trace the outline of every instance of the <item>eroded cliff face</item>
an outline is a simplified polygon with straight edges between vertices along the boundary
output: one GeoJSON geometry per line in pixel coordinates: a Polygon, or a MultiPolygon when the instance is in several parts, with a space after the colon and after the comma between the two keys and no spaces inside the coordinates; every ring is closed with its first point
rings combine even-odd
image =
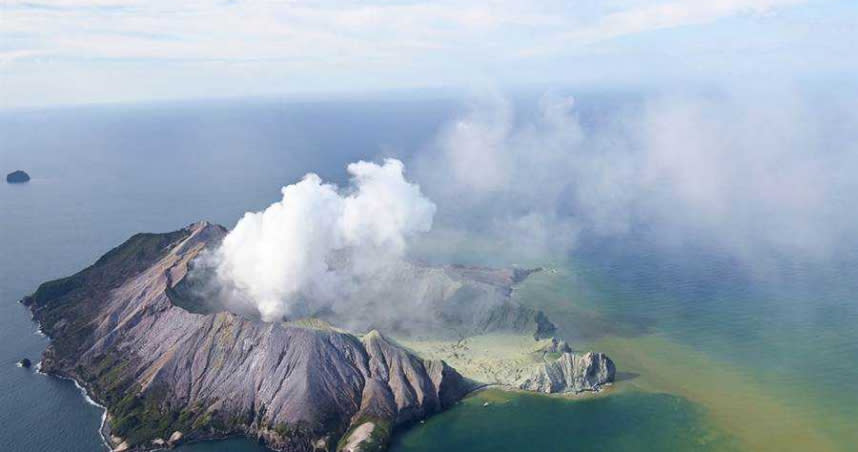
{"type": "MultiPolygon", "coordinates": [[[[262,440],[272,449],[285,451],[384,450],[394,427],[432,415],[456,402],[480,383],[469,381],[440,359],[422,359],[375,330],[360,337],[318,320],[272,323],[218,309],[198,310],[188,303],[187,277],[193,261],[205,250],[218,245],[227,231],[221,226],[200,222],[178,231],[162,234],[137,234],[86,269],[70,277],[42,284],[32,296],[23,299],[52,341],[42,357],[42,371],[75,379],[109,411],[105,434],[115,448],[140,450],[174,445],[179,442],[241,434],[262,440]]],[[[450,329],[457,331],[515,330],[538,336],[554,328],[542,313],[530,310],[510,300],[511,285],[528,275],[519,271],[447,267],[421,269],[466,290],[463,294],[433,299],[434,323],[450,316],[450,329]],[[469,307],[467,293],[483,294],[469,307]]],[[[579,387],[578,360],[572,366],[548,367],[523,389],[554,392],[579,387]]],[[[594,381],[587,369],[583,381],[597,386],[613,376],[613,363],[610,372],[598,371],[594,381]]],[[[595,363],[606,367],[610,360],[595,363]]]]}
{"type": "Polygon", "coordinates": [[[524,390],[547,393],[561,393],[568,392],[597,391],[605,384],[614,381],[615,373],[615,365],[605,354],[592,352],[582,353],[575,353],[568,351],[563,351],[555,360],[542,363],[533,367],[518,383],[517,387],[524,390]]]}
{"type": "Polygon", "coordinates": [[[238,434],[260,437],[276,450],[333,450],[345,432],[370,422],[374,427],[371,435],[352,447],[385,444],[394,426],[436,413],[462,397],[472,385],[442,362],[421,360],[374,331],[361,338],[318,323],[312,327],[258,322],[229,313],[195,314],[172,304],[166,292],[186,275],[189,262],[208,245],[216,242],[226,233],[222,227],[199,222],[177,233],[137,235],[99,260],[95,265],[69,278],[45,284],[26,302],[53,341],[44,354],[41,370],[77,379],[108,409],[113,446],[147,448],[168,442],[174,432],[181,432],[182,441],[238,434]]]}

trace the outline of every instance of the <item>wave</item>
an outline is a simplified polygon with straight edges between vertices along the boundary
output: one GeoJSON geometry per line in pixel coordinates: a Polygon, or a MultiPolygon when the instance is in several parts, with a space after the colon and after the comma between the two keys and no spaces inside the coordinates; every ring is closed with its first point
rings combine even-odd
{"type": "Polygon", "coordinates": [[[98,431],[103,444],[109,450],[113,450],[112,446],[105,434],[105,429],[107,421],[107,408],[93,399],[89,394],[86,388],[73,378],[60,375],[47,374],[41,370],[42,361],[39,361],[36,365],[36,372],[41,375],[48,377],[54,377],[63,380],[71,381],[83,396],[87,404],[97,407],[102,410],[101,422],[98,431]]]}

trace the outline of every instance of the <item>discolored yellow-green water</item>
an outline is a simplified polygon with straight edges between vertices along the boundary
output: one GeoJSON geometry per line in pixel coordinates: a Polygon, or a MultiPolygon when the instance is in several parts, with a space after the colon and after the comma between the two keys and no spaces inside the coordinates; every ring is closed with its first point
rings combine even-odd
{"type": "MultiPolygon", "coordinates": [[[[585,260],[557,268],[549,268],[518,287],[515,296],[525,304],[545,310],[576,349],[606,351],[618,365],[618,380],[612,389],[594,397],[551,397],[494,390],[478,393],[446,413],[407,430],[397,437],[393,449],[398,452],[432,450],[468,451],[573,450],[625,451],[629,450],[849,451],[858,443],[856,337],[852,299],[833,287],[813,284],[843,283],[848,274],[812,275],[776,286],[774,281],[740,281],[714,267],[711,274],[687,276],[681,265],[672,269],[639,267],[642,274],[619,275],[585,260]]],[[[644,265],[639,261],[624,261],[625,265],[644,265]]]]}
{"type": "Polygon", "coordinates": [[[729,437],[712,428],[703,421],[705,414],[695,405],[680,397],[667,394],[654,394],[637,391],[624,391],[609,396],[575,401],[562,398],[504,392],[500,390],[486,390],[466,399],[453,409],[429,420],[395,439],[392,451],[531,451],[612,450],[735,450],[729,437]],[[671,426],[666,432],[662,427],[666,425],[671,426]]]}

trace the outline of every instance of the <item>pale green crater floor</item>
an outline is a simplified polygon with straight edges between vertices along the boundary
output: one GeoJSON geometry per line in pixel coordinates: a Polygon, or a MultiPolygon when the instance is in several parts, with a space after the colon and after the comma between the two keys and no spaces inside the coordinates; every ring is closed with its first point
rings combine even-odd
{"type": "Polygon", "coordinates": [[[419,340],[403,338],[396,338],[398,342],[424,358],[431,359],[442,359],[466,377],[477,382],[485,384],[512,385],[522,377],[528,369],[544,361],[543,354],[536,350],[541,346],[546,345],[547,341],[535,341],[532,336],[517,334],[486,334],[466,338],[461,340],[419,340]]]}

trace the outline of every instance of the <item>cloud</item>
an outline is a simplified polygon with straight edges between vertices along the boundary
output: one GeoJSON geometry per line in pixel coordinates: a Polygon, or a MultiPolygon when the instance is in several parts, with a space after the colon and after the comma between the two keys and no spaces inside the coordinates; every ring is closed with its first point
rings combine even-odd
{"type": "MultiPolygon", "coordinates": [[[[116,1],[67,1],[46,3],[12,2],[3,4],[0,25],[0,51],[13,56],[4,74],[3,97],[12,104],[61,99],[68,102],[205,96],[212,92],[252,95],[315,90],[404,88],[463,85],[490,74],[503,82],[526,83],[560,77],[576,80],[603,80],[605,76],[615,76],[623,65],[654,71],[644,56],[659,49],[631,49],[611,58],[609,41],[660,30],[712,24],[726,19],[788,10],[806,0],[733,0],[714,2],[644,2],[636,1],[580,2],[573,5],[558,1],[534,3],[511,1],[491,2],[332,2],[116,1]],[[128,84],[104,83],[111,79],[129,79],[128,84]],[[250,75],[257,83],[244,82],[250,75]]],[[[828,29],[821,25],[814,34],[776,24],[725,48],[722,40],[703,35],[735,58],[754,51],[758,36],[777,38],[777,42],[810,42],[815,49],[824,44],[827,56],[849,47],[824,35],[828,29]],[[809,35],[821,37],[807,41],[809,35]]],[[[663,47],[681,49],[683,40],[662,40],[663,47]]],[[[683,51],[690,58],[700,58],[700,54],[683,51]]]]}
{"type": "Polygon", "coordinates": [[[858,99],[853,91],[840,91],[837,98],[793,87],[773,87],[763,90],[728,90],[706,94],[654,95],[616,107],[582,118],[572,97],[544,96],[534,114],[497,95],[472,104],[470,111],[441,129],[438,140],[416,159],[418,178],[427,194],[440,204],[436,229],[469,231],[458,239],[460,244],[475,239],[488,241],[511,262],[521,259],[564,257],[582,240],[621,238],[637,234],[658,245],[703,247],[761,266],[781,258],[829,259],[855,244],[858,221],[850,213],[849,204],[858,201],[858,186],[849,175],[858,170],[857,117],[853,107],[858,99]]]}
{"type": "Polygon", "coordinates": [[[142,2],[119,2],[67,1],[42,4],[26,2],[5,4],[2,33],[6,36],[26,36],[30,46],[67,58],[155,59],[174,60],[200,59],[239,60],[313,58],[323,54],[327,58],[387,58],[401,59],[410,57],[409,52],[431,50],[460,53],[463,44],[473,50],[487,49],[497,42],[508,52],[541,42],[540,38],[556,39],[555,45],[573,46],[635,33],[711,22],[725,17],[752,12],[759,13],[804,2],[800,0],[733,0],[718,2],[673,2],[641,5],[636,2],[612,2],[609,8],[568,8],[564,3],[552,2],[538,6],[506,1],[491,4],[451,2],[379,3],[297,2],[242,2],[202,1],[181,3],[160,1],[142,2]],[[504,34],[510,34],[517,39],[504,39],[504,34]],[[175,38],[164,42],[164,35],[175,38]]]}
{"type": "Polygon", "coordinates": [[[596,16],[589,21],[579,23],[543,40],[536,45],[522,51],[522,55],[533,55],[559,52],[565,47],[577,47],[621,37],[667,29],[709,24],[722,19],[745,15],[753,15],[758,16],[768,14],[778,9],[807,3],[807,0],[724,0],[696,2],[683,1],[661,2],[634,2],[630,5],[610,10],[596,16]]]}
{"type": "Polygon", "coordinates": [[[582,127],[572,97],[548,95],[541,97],[536,114],[516,116],[512,102],[494,93],[471,105],[469,112],[442,128],[435,143],[416,159],[418,177],[431,197],[441,203],[441,215],[459,226],[465,221],[465,226],[488,236],[512,261],[563,257],[574,245],[580,232],[585,228],[610,233],[626,231],[628,225],[630,188],[624,183],[634,169],[625,148],[609,148],[601,141],[609,131],[601,130],[599,136],[589,136],[582,127]]]}
{"type": "Polygon", "coordinates": [[[389,158],[381,165],[362,161],[348,165],[351,182],[349,189],[344,192],[311,173],[299,182],[282,188],[282,200],[259,212],[247,212],[225,238],[207,265],[214,267],[218,278],[224,286],[231,289],[233,301],[253,305],[266,321],[276,320],[287,314],[299,314],[345,298],[364,287],[360,281],[400,261],[410,238],[431,228],[436,206],[422,195],[419,187],[405,180],[403,163],[389,158]]]}
{"type": "Polygon", "coordinates": [[[45,54],[42,52],[30,50],[15,50],[13,51],[4,51],[0,52],[0,65],[10,64],[16,60],[38,57],[45,54]]]}

